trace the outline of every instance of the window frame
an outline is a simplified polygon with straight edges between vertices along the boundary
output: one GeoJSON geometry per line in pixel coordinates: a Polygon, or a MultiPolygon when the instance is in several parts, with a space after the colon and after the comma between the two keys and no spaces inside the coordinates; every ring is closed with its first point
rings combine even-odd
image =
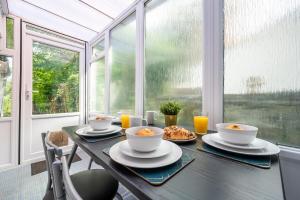
{"type": "MultiPolygon", "coordinates": [[[[224,6],[224,0],[213,1],[203,0],[203,14],[204,38],[203,49],[205,49],[203,57],[203,62],[202,105],[202,111],[209,114],[209,130],[216,130],[215,124],[224,122],[224,109],[223,107],[224,91],[224,14],[223,10],[224,6]]],[[[108,59],[109,55],[110,31],[132,13],[136,11],[136,49],[135,98],[135,114],[144,116],[144,44],[145,38],[144,34],[145,30],[145,6],[147,2],[152,0],[136,0],[109,25],[94,38],[90,42],[90,47],[104,37],[105,39],[105,50],[106,79],[105,98],[106,102],[105,107],[105,113],[109,114],[110,75],[111,67],[108,59]]],[[[288,152],[293,152],[300,156],[300,149],[285,146],[284,150],[288,149],[288,152]]]]}
{"type": "Polygon", "coordinates": [[[12,97],[11,112],[11,116],[7,117],[0,117],[0,122],[11,122],[10,143],[11,148],[10,153],[10,163],[7,163],[0,165],[0,168],[8,168],[17,165],[18,161],[18,151],[19,129],[19,122],[20,118],[19,114],[20,112],[19,108],[20,104],[20,93],[19,95],[20,87],[20,30],[20,18],[13,15],[8,14],[8,15],[0,16],[0,33],[1,37],[0,40],[0,54],[7,56],[12,57],[13,60],[12,65],[13,65],[12,70],[12,97]],[[6,17],[10,18],[14,20],[14,48],[12,49],[6,48],[6,17]],[[13,92],[17,90],[19,92],[13,92]]]}

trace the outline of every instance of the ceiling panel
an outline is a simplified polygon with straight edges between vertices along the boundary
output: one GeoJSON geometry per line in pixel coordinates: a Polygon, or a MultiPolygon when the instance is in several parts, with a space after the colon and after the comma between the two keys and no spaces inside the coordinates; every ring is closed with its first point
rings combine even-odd
{"type": "Polygon", "coordinates": [[[91,30],[87,28],[85,28],[75,23],[69,21],[50,13],[29,4],[23,1],[19,0],[10,0],[9,3],[9,11],[10,13],[20,17],[24,20],[25,20],[52,30],[72,36],[83,40],[88,41],[94,37],[96,36],[97,32],[91,30]]]}
{"type": "Polygon", "coordinates": [[[112,21],[112,19],[104,15],[96,10],[77,0],[42,0],[22,0],[24,1],[37,6],[43,9],[56,14],[64,18],[89,28],[93,30],[98,32],[102,30],[102,28],[112,21]]]}
{"type": "Polygon", "coordinates": [[[135,0],[8,0],[9,13],[20,17],[25,20],[34,24],[38,25],[75,37],[88,41],[92,39],[97,33],[102,31],[105,27],[135,0]]]}
{"type": "Polygon", "coordinates": [[[108,15],[114,18],[115,18],[132,3],[135,0],[97,0],[99,1],[93,0],[80,0],[96,8],[97,9],[102,11],[108,15]]]}

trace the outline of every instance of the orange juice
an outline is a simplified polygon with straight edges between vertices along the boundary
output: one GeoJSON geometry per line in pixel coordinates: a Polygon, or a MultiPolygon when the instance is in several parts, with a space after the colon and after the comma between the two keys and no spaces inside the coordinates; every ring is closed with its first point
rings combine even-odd
{"type": "Polygon", "coordinates": [[[201,134],[205,134],[207,133],[208,125],[208,117],[206,116],[194,116],[194,126],[196,133],[201,134]]]}
{"type": "Polygon", "coordinates": [[[122,128],[125,129],[130,127],[130,115],[128,114],[122,114],[121,116],[121,120],[122,128]]]}

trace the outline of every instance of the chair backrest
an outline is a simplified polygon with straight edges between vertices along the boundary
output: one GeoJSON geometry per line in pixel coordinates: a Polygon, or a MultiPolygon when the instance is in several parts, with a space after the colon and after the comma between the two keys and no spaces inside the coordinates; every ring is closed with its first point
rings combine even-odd
{"type": "Polygon", "coordinates": [[[60,161],[58,159],[52,164],[53,170],[54,184],[56,188],[58,187],[62,189],[63,190],[55,190],[59,193],[56,195],[61,195],[56,199],[61,200],[59,199],[64,198],[67,200],[82,200],[82,199],[75,189],[70,177],[68,167],[65,156],[63,156],[60,161]]]}
{"type": "Polygon", "coordinates": [[[51,180],[52,180],[53,175],[52,164],[53,163],[55,159],[55,155],[56,155],[60,158],[62,155],[62,150],[58,147],[55,145],[50,141],[48,139],[49,132],[47,133],[43,133],[41,134],[42,138],[42,142],[45,156],[46,161],[46,165],[48,173],[48,179],[51,180]],[[52,147],[55,150],[54,154],[49,154],[48,149],[52,147]]]}

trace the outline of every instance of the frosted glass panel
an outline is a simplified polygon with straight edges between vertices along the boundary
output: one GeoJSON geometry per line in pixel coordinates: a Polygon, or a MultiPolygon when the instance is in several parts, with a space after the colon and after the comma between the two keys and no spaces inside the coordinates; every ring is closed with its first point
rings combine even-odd
{"type": "MultiPolygon", "coordinates": [[[[202,8],[203,1],[195,0],[184,1],[180,0],[167,0],[165,1],[153,0],[146,5],[145,24],[145,103],[144,110],[159,110],[160,103],[170,100],[175,100],[181,103],[183,108],[179,116],[179,124],[190,125],[193,123],[192,118],[194,111],[200,111],[202,106],[201,94],[202,88],[202,55],[203,31],[202,8]]],[[[163,121],[163,117],[161,114],[160,121],[163,121]]]]}
{"type": "Polygon", "coordinates": [[[92,58],[95,58],[100,56],[104,56],[105,54],[105,45],[104,40],[99,41],[94,47],[93,45],[92,52],[92,58]]]}
{"type": "Polygon", "coordinates": [[[136,47],[135,43],[136,35],[136,26],[135,13],[133,13],[123,21],[111,31],[110,40],[111,44],[110,51],[111,72],[110,95],[110,109],[111,113],[115,114],[122,110],[130,110],[134,113],[135,101],[135,53],[136,47]]]}
{"type": "Polygon", "coordinates": [[[283,1],[281,0],[225,0],[224,4],[225,20],[225,53],[224,112],[225,122],[240,122],[254,125],[259,128],[259,137],[273,141],[293,145],[300,145],[300,64],[300,22],[299,18],[300,12],[300,1],[296,0],[283,1]]]}
{"type": "Polygon", "coordinates": [[[104,112],[104,101],[105,81],[105,60],[106,59],[102,58],[91,64],[90,73],[90,112],[104,112]]]}

